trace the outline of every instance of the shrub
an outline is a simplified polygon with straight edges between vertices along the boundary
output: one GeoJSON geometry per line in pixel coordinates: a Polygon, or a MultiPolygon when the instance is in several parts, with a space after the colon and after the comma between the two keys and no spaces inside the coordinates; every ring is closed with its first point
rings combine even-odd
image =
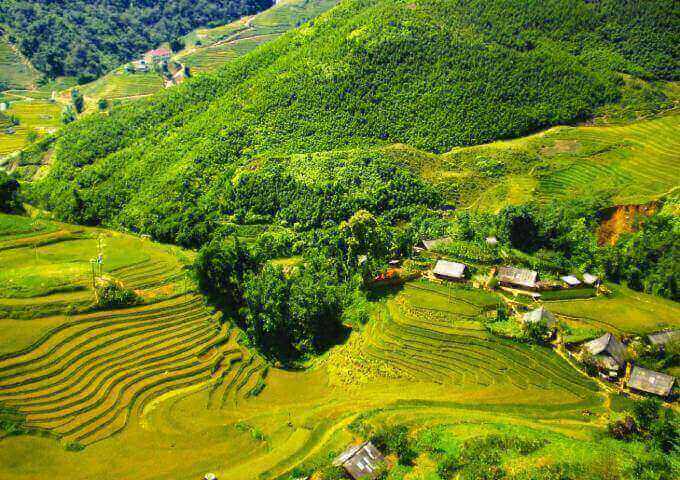
{"type": "Polygon", "coordinates": [[[95,303],[98,308],[113,308],[127,306],[136,304],[140,299],[134,291],[126,288],[121,283],[114,281],[106,281],[97,285],[95,289],[95,303]]]}
{"type": "Polygon", "coordinates": [[[412,465],[418,453],[412,447],[408,434],[408,428],[404,425],[395,425],[378,430],[371,438],[372,443],[380,450],[384,453],[393,454],[397,456],[401,465],[412,465]]]}

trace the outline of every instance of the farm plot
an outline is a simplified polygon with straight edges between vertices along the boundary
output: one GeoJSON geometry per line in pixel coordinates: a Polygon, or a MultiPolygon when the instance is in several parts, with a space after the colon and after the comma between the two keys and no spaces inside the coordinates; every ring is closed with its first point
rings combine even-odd
{"type": "Polygon", "coordinates": [[[40,75],[32,68],[28,62],[15,52],[9,44],[4,36],[0,36],[0,82],[5,84],[10,88],[28,88],[32,86],[40,75]]]}
{"type": "Polygon", "coordinates": [[[183,251],[127,235],[5,215],[0,215],[0,259],[2,288],[0,292],[0,333],[4,341],[0,359],[0,405],[17,411],[24,419],[24,428],[56,436],[65,442],[89,445],[121,432],[149,401],[168,392],[194,385],[211,384],[221,404],[243,398],[262,380],[263,362],[237,344],[235,332],[221,332],[220,324],[204,305],[203,299],[195,293],[183,270],[183,251]],[[90,259],[97,256],[102,251],[104,275],[118,280],[138,293],[143,301],[130,307],[99,310],[90,308],[92,300],[90,259]]]}
{"type": "Polygon", "coordinates": [[[163,79],[157,74],[152,72],[144,73],[126,74],[119,70],[105,76],[86,86],[82,89],[82,93],[89,99],[95,101],[100,99],[115,100],[132,97],[138,97],[150,95],[159,91],[163,88],[163,79]]]}
{"type": "Polygon", "coordinates": [[[29,132],[33,131],[40,136],[57,130],[60,124],[61,107],[58,105],[49,101],[37,100],[13,101],[5,114],[16,116],[20,123],[19,125],[13,128],[13,132],[9,133],[3,129],[0,132],[0,157],[6,155],[10,154],[21,149],[27,145],[29,132]]]}
{"type": "Polygon", "coordinates": [[[541,347],[524,345],[494,337],[486,332],[478,318],[484,310],[496,306],[496,301],[491,295],[468,290],[436,288],[425,283],[409,284],[393,299],[388,301],[379,323],[374,326],[366,352],[369,357],[392,364],[413,379],[441,384],[484,387],[501,386],[519,396],[525,391],[539,389],[559,395],[575,395],[582,398],[590,396],[596,389],[593,383],[583,378],[551,351],[541,347]]]}

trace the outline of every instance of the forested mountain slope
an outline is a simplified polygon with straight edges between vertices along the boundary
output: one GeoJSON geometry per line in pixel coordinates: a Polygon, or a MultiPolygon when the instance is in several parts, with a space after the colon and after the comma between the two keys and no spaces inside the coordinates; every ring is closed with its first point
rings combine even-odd
{"type": "MultiPolygon", "coordinates": [[[[646,79],[676,79],[680,76],[677,3],[671,1],[637,2],[563,0],[518,2],[510,0],[476,1],[450,0],[346,0],[322,17],[226,66],[218,74],[201,76],[184,86],[102,116],[93,116],[68,126],[56,145],[57,160],[49,177],[35,191],[46,207],[69,221],[112,224],[148,232],[160,239],[194,245],[202,242],[225,216],[272,215],[272,194],[285,205],[293,199],[320,203],[321,193],[334,191],[334,179],[310,183],[300,179],[289,161],[274,167],[279,156],[401,143],[439,154],[458,146],[517,136],[548,126],[587,118],[600,106],[618,101],[623,87],[622,72],[646,79]]],[[[359,161],[375,172],[374,178],[389,178],[396,165],[375,154],[367,154],[359,161]]],[[[309,206],[307,216],[286,219],[313,227],[328,219],[309,206]]],[[[354,166],[345,182],[360,184],[365,180],[363,168],[354,166]]],[[[378,211],[405,205],[386,203],[372,205],[378,211]]],[[[405,186],[397,182],[390,187],[396,192],[405,186]]]]}
{"type": "Polygon", "coordinates": [[[252,14],[270,6],[272,0],[151,0],[133,1],[127,0],[114,2],[102,0],[0,0],[0,23],[9,27],[11,39],[32,62],[37,69],[50,76],[89,74],[98,75],[129,60],[135,55],[162,42],[174,39],[201,25],[224,23],[240,16],[252,14]]]}

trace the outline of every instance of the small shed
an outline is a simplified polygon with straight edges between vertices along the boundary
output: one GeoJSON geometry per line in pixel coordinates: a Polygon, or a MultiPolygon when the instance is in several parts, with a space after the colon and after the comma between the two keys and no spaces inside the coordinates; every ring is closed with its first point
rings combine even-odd
{"type": "Polygon", "coordinates": [[[584,349],[594,356],[600,368],[608,371],[610,376],[615,376],[623,365],[625,361],[626,348],[612,333],[606,333],[600,337],[584,344],[584,349]]]}
{"type": "Polygon", "coordinates": [[[497,246],[499,242],[498,241],[497,237],[493,236],[489,236],[491,237],[486,237],[485,240],[486,244],[492,247],[493,247],[497,246]]]}
{"type": "Polygon", "coordinates": [[[568,288],[574,288],[578,287],[582,285],[581,281],[575,276],[571,275],[566,275],[568,276],[563,276],[559,278],[566,284],[568,288]]]}
{"type": "Polygon", "coordinates": [[[676,379],[672,376],[637,366],[634,366],[627,384],[629,388],[640,391],[657,395],[663,397],[667,397],[671,392],[676,379]]]}
{"type": "Polygon", "coordinates": [[[662,349],[664,348],[666,344],[672,341],[680,341],[680,330],[666,330],[654,333],[648,335],[647,338],[650,344],[659,348],[662,349]]]}
{"type": "Polygon", "coordinates": [[[206,473],[204,477],[202,478],[205,480],[217,480],[217,476],[215,474],[211,473],[206,473]]]}
{"type": "Polygon", "coordinates": [[[557,320],[553,314],[548,310],[542,306],[538,308],[528,312],[523,315],[522,320],[523,323],[534,323],[545,322],[549,329],[554,329],[557,325],[557,320]]]}
{"type": "Polygon", "coordinates": [[[400,266],[401,262],[399,259],[393,259],[388,262],[389,267],[394,268],[396,268],[400,266]]]}
{"type": "Polygon", "coordinates": [[[538,288],[537,282],[538,280],[538,272],[530,270],[517,268],[509,266],[500,267],[498,274],[498,278],[500,285],[515,288],[534,290],[538,288]]]}
{"type": "Polygon", "coordinates": [[[583,283],[584,283],[589,286],[596,287],[600,285],[601,281],[599,277],[591,274],[589,273],[584,273],[583,276],[583,283]]]}
{"type": "Polygon", "coordinates": [[[372,479],[376,477],[385,461],[384,457],[370,441],[358,445],[354,445],[349,447],[333,461],[333,466],[342,467],[354,480],[363,479],[372,479]]]}
{"type": "Polygon", "coordinates": [[[465,273],[467,269],[466,265],[462,263],[448,261],[442,260],[438,260],[432,273],[438,278],[446,280],[461,281],[465,279],[465,273]]]}
{"type": "Polygon", "coordinates": [[[443,237],[443,238],[423,240],[416,246],[423,250],[431,250],[436,247],[445,244],[453,242],[451,237],[443,237]]]}

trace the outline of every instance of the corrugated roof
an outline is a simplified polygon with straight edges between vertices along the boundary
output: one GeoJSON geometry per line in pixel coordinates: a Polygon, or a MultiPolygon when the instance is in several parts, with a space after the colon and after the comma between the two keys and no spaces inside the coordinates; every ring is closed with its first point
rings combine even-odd
{"type": "Polygon", "coordinates": [[[659,395],[664,397],[670,394],[675,381],[675,377],[643,368],[635,365],[632,370],[630,378],[628,382],[628,387],[638,390],[659,395]]]}
{"type": "Polygon", "coordinates": [[[442,260],[438,260],[433,271],[434,274],[457,279],[463,278],[465,273],[466,265],[462,263],[448,261],[442,260]]]}
{"type": "Polygon", "coordinates": [[[538,308],[524,314],[522,318],[523,322],[528,323],[537,323],[543,321],[545,321],[549,328],[555,326],[557,321],[553,314],[542,306],[538,308]]]}
{"type": "Polygon", "coordinates": [[[333,461],[333,466],[342,466],[353,479],[371,479],[375,477],[379,471],[380,466],[384,463],[385,459],[382,455],[371,442],[364,442],[363,444],[351,446],[340,455],[333,461]]]}
{"type": "Polygon", "coordinates": [[[525,269],[521,269],[508,266],[500,267],[498,275],[499,281],[525,287],[535,288],[538,275],[536,271],[525,269]]]}
{"type": "Polygon", "coordinates": [[[588,273],[584,273],[583,276],[583,282],[589,285],[592,285],[599,281],[599,277],[588,273]]]}
{"type": "Polygon", "coordinates": [[[490,245],[494,246],[498,244],[498,240],[497,237],[493,236],[491,236],[485,238],[485,242],[489,245],[490,245]]]}
{"type": "Polygon", "coordinates": [[[659,332],[649,334],[648,337],[649,342],[654,345],[659,346],[667,344],[670,340],[680,340],[680,330],[668,330],[659,332]]]}
{"type": "Polygon", "coordinates": [[[452,241],[452,237],[444,237],[444,238],[425,240],[421,241],[426,249],[429,250],[439,245],[449,243],[452,241]]]}
{"type": "Polygon", "coordinates": [[[572,275],[568,275],[566,276],[562,276],[561,279],[563,281],[569,285],[572,286],[577,286],[581,284],[581,281],[576,277],[572,275]]]}
{"type": "Polygon", "coordinates": [[[600,337],[585,344],[584,347],[593,355],[599,355],[605,353],[609,355],[613,358],[621,365],[624,361],[624,357],[626,350],[625,346],[611,333],[606,333],[600,337]]]}

